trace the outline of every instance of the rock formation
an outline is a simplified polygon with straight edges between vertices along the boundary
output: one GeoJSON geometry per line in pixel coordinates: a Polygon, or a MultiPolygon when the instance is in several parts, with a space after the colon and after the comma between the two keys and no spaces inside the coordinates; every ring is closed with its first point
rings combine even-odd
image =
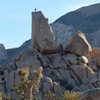
{"type": "Polygon", "coordinates": [[[0,61],[6,60],[7,58],[7,53],[3,44],[0,44],[0,61]]]}
{"type": "Polygon", "coordinates": [[[74,29],[72,26],[68,26],[64,24],[60,23],[52,23],[51,26],[54,33],[55,39],[56,42],[59,47],[60,43],[63,47],[65,49],[66,44],[64,43],[67,43],[69,38],[70,38],[73,33],[74,29]]]}
{"type": "Polygon", "coordinates": [[[92,49],[90,45],[86,39],[86,38],[84,34],[80,32],[75,32],[69,40],[66,46],[65,51],[75,54],[80,55],[84,55],[85,56],[92,52],[92,49]]]}
{"type": "Polygon", "coordinates": [[[49,51],[47,52],[51,51],[55,51],[57,49],[57,45],[56,44],[53,36],[53,32],[51,28],[48,23],[48,19],[44,17],[44,16],[41,11],[37,11],[39,12],[33,12],[32,15],[32,47],[37,49],[41,51],[42,52],[44,52],[49,51]]]}
{"type": "MultiPolygon", "coordinates": [[[[58,49],[57,48],[55,41],[54,42],[52,31],[51,31],[46,19],[41,12],[35,12],[33,13],[32,14],[32,42],[32,48],[22,53],[16,57],[15,57],[13,61],[8,63],[1,72],[1,69],[0,72],[0,91],[9,94],[11,98],[15,100],[15,98],[17,98],[16,100],[20,100],[20,98],[18,94],[17,94],[15,90],[15,86],[19,87],[19,83],[22,87],[23,86],[22,81],[23,80],[25,84],[24,85],[24,91],[21,90],[20,92],[24,92],[24,94],[25,100],[29,100],[29,98],[36,96],[40,98],[43,100],[43,99],[47,100],[47,93],[50,92],[51,97],[55,95],[52,94],[53,92],[58,99],[56,100],[60,100],[65,90],[76,91],[83,93],[80,98],[88,98],[84,95],[86,94],[91,95],[84,91],[100,87],[100,74],[99,59],[98,57],[100,57],[99,53],[99,49],[91,47],[83,33],[78,32],[72,35],[68,41],[69,42],[65,42],[66,47],[65,50],[61,49],[57,52],[54,52],[58,49]],[[37,87],[33,89],[32,89],[35,82],[37,87]],[[38,90],[34,92],[34,89],[38,90]],[[40,76],[42,78],[37,78],[40,76]],[[34,93],[32,96],[32,92],[34,93]],[[43,69],[43,74],[42,72],[43,69]],[[38,73],[41,72],[40,74],[38,73]]],[[[52,97],[51,100],[53,100],[52,97]]],[[[92,99],[95,100],[97,99],[92,99]]]]}

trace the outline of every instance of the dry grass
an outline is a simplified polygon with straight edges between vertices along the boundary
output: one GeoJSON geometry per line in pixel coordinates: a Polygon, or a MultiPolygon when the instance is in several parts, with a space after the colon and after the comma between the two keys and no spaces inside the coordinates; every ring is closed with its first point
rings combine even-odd
{"type": "Polygon", "coordinates": [[[62,100],[78,100],[80,95],[78,92],[73,92],[65,91],[64,96],[63,94],[62,100]]]}

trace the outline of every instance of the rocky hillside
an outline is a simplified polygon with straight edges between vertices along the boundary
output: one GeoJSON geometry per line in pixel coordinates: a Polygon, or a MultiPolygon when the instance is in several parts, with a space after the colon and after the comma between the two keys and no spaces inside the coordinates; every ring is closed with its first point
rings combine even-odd
{"type": "MultiPolygon", "coordinates": [[[[100,16],[100,12],[99,7],[100,9],[100,4],[94,4],[96,5],[92,5],[85,7],[83,7],[75,11],[71,12],[68,13],[58,19],[53,23],[51,25],[54,32],[55,39],[57,44],[62,44],[65,49],[65,41],[66,43],[74,31],[75,30],[77,29],[83,32],[85,32],[86,35],[89,42],[92,46],[100,47],[100,43],[99,39],[100,35],[100,22],[99,18],[100,16]]],[[[10,58],[12,57],[16,57],[14,56],[19,55],[25,51],[29,50],[31,47],[31,40],[26,41],[24,44],[23,43],[21,47],[13,49],[9,49],[8,48],[7,53],[10,58]]]]}
{"type": "MultiPolygon", "coordinates": [[[[32,35],[31,44],[30,46],[30,41],[25,42],[21,47],[14,50],[8,50],[8,59],[14,58],[10,61],[2,67],[4,68],[0,68],[0,92],[2,92],[7,96],[11,98],[11,100],[32,100],[32,98],[38,97],[42,100],[63,100],[63,95],[64,94],[69,90],[72,91],[77,91],[81,94],[80,95],[77,100],[99,100],[100,98],[100,88],[99,90],[100,84],[100,48],[92,48],[85,36],[82,32],[78,31],[73,31],[73,34],[70,34],[69,38],[66,43],[65,41],[64,44],[65,48],[64,49],[62,45],[57,45],[53,35],[54,34],[48,22],[47,18],[45,18],[41,11],[37,11],[39,12],[33,12],[32,15],[32,35]],[[58,99],[53,99],[56,98],[58,99]]],[[[73,28],[69,27],[69,30],[73,28]]],[[[64,99],[65,100],[70,100],[68,99],[64,99]]],[[[2,99],[5,100],[7,99],[2,99]]]]}
{"type": "Polygon", "coordinates": [[[50,92],[51,94],[49,95],[51,100],[54,100],[52,96],[56,96],[57,100],[61,100],[65,91],[69,90],[72,91],[77,91],[81,93],[80,95],[80,99],[78,100],[89,100],[87,99],[96,100],[100,100],[100,88],[99,90],[100,84],[100,48],[93,48],[96,46],[100,46],[99,40],[100,24],[99,18],[100,16],[100,4],[97,4],[81,8],[75,11],[69,13],[63,16],[51,24],[52,29],[48,23],[48,19],[44,17],[44,16],[41,11],[32,13],[32,36],[31,40],[26,41],[21,47],[13,49],[5,50],[5,48],[1,43],[0,46],[0,92],[2,92],[7,95],[13,100],[20,100],[24,98],[24,100],[32,100],[32,97],[38,97],[42,99],[40,100],[49,100],[46,93],[50,92]],[[77,29],[82,31],[83,32],[77,31],[76,31],[77,29]]]}
{"type": "MultiPolygon", "coordinates": [[[[61,40],[63,40],[59,38],[60,34],[59,36],[60,33],[64,35],[65,36],[64,34],[66,34],[66,36],[71,33],[68,33],[68,31],[72,30],[68,28],[71,27],[75,29],[79,30],[86,34],[86,35],[88,39],[88,40],[92,46],[100,46],[100,40],[99,42],[100,32],[100,9],[99,11],[100,7],[100,3],[98,4],[91,5],[89,6],[83,7],[74,11],[68,13],[64,15],[55,21],[52,26],[55,34],[57,34],[57,35],[56,39],[57,37],[61,40]]],[[[65,37],[60,37],[63,38],[65,37]]]]}

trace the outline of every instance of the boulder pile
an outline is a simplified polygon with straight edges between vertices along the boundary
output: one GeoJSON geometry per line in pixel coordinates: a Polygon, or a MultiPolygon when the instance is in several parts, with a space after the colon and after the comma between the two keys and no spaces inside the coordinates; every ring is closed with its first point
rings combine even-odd
{"type": "MultiPolygon", "coordinates": [[[[21,81],[22,77],[20,77],[18,73],[19,69],[28,66],[28,69],[25,70],[26,76],[24,76],[23,80],[32,80],[34,74],[33,72],[42,66],[43,70],[43,76],[42,76],[40,81],[39,82],[39,94],[37,94],[41,99],[45,98],[44,94],[48,92],[49,91],[51,91],[60,99],[65,90],[76,91],[83,93],[83,92],[90,89],[99,88],[100,86],[100,59],[100,52],[99,54],[100,49],[94,48],[91,47],[86,38],[84,34],[84,33],[77,31],[71,36],[67,43],[65,43],[66,47],[64,50],[62,46],[57,46],[53,37],[53,33],[48,23],[47,24],[47,20],[42,13],[42,12],[38,11],[40,12],[33,12],[32,15],[32,50],[25,52],[21,55],[17,57],[11,62],[7,64],[4,70],[0,72],[0,89],[1,93],[2,91],[6,92],[15,98],[16,97],[14,92],[8,87],[17,85],[17,83],[21,81]]],[[[87,99],[80,99],[83,100],[89,100],[87,99]]],[[[88,93],[90,92],[85,92],[85,94],[88,93]]],[[[21,99],[17,99],[15,100],[19,100],[21,99]]],[[[97,99],[92,99],[95,100],[97,99]]]]}

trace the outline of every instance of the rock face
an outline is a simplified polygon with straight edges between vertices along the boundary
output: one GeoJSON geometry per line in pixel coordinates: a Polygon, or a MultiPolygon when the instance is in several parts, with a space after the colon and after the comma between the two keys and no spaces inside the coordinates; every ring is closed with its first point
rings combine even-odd
{"type": "Polygon", "coordinates": [[[55,36],[55,40],[58,46],[61,44],[65,50],[65,44],[66,46],[65,42],[66,43],[73,33],[74,29],[72,26],[68,26],[64,24],[60,23],[52,23],[51,26],[55,36]]]}
{"type": "Polygon", "coordinates": [[[85,56],[89,54],[91,51],[92,53],[92,49],[90,45],[86,39],[86,38],[83,33],[76,31],[78,32],[75,32],[68,42],[66,46],[65,52],[66,51],[74,54],[81,55],[85,55],[85,56]]]}
{"type": "Polygon", "coordinates": [[[3,44],[0,44],[0,61],[7,59],[7,53],[3,44]]]}
{"type": "Polygon", "coordinates": [[[91,89],[87,91],[84,92],[81,96],[79,100],[100,100],[100,88],[95,88],[97,89],[91,89]]]}
{"type": "Polygon", "coordinates": [[[99,68],[100,64],[100,48],[93,48],[91,55],[93,58],[93,60],[97,67],[98,66],[99,68]]]}
{"type": "Polygon", "coordinates": [[[41,13],[43,12],[38,11],[40,12],[33,12],[32,15],[32,47],[37,49],[41,51],[41,52],[48,51],[56,50],[57,48],[55,41],[54,42],[53,32],[50,27],[48,23],[48,19],[44,17],[45,16],[41,13]]]}

